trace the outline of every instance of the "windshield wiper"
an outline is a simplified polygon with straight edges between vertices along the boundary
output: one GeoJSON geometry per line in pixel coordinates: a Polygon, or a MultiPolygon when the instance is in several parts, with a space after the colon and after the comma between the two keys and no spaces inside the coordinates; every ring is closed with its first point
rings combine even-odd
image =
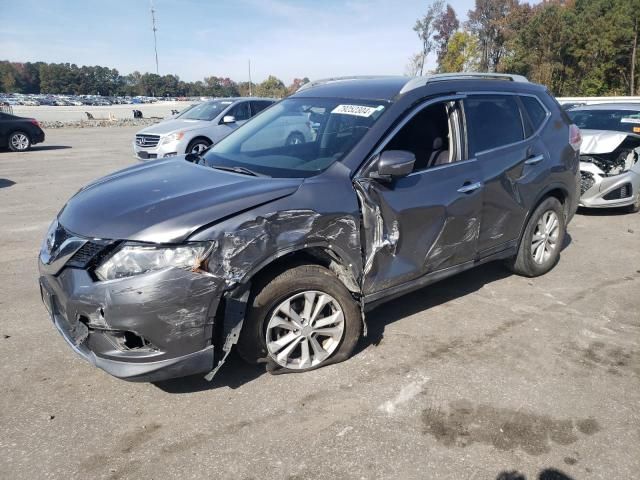
{"type": "Polygon", "coordinates": [[[212,165],[211,168],[227,171],[253,176],[264,176],[247,168],[239,166],[212,165]]]}

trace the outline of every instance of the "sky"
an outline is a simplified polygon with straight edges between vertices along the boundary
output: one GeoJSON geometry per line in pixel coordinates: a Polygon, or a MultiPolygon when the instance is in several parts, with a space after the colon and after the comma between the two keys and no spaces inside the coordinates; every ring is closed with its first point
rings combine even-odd
{"type": "MultiPolygon", "coordinates": [[[[410,56],[420,50],[420,42],[412,27],[431,2],[427,0],[155,0],[159,65],[159,74],[177,74],[182,80],[195,81],[211,75],[229,77],[236,81],[248,81],[248,62],[250,58],[252,81],[259,82],[274,74],[288,84],[296,77],[319,78],[348,75],[403,74],[410,56]]],[[[156,72],[149,0],[0,0],[0,60],[21,61],[69,62],[79,65],[98,65],[117,68],[122,75],[136,70],[156,72]]],[[[465,20],[468,10],[473,8],[474,0],[449,0],[461,20],[465,20]]]]}

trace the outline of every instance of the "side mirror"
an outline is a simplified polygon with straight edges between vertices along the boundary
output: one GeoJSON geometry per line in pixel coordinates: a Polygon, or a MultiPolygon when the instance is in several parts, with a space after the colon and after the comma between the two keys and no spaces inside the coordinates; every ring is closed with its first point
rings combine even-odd
{"type": "Polygon", "coordinates": [[[382,152],[379,156],[377,163],[377,171],[372,172],[371,177],[376,179],[389,181],[395,178],[405,177],[413,171],[414,164],[416,160],[415,156],[412,152],[400,150],[388,150],[382,152]]]}
{"type": "Polygon", "coordinates": [[[222,122],[224,124],[236,123],[236,119],[234,116],[230,115],[227,115],[223,117],[222,122]]]}

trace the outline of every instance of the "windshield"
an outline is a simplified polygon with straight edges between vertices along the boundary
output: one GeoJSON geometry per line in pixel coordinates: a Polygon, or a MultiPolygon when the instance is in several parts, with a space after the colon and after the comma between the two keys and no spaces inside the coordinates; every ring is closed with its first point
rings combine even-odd
{"type": "Polygon", "coordinates": [[[602,110],[598,109],[590,110],[581,110],[569,110],[567,113],[573,122],[581,129],[608,130],[624,132],[640,133],[640,110],[636,111],[632,110],[602,110]]]}
{"type": "Polygon", "coordinates": [[[204,120],[208,121],[212,120],[216,117],[226,108],[234,102],[231,100],[221,100],[219,101],[207,102],[194,106],[179,116],[180,119],[199,120],[204,120]]]}
{"type": "Polygon", "coordinates": [[[370,101],[335,99],[292,98],[281,101],[262,113],[211,148],[205,156],[205,164],[210,166],[241,167],[263,175],[278,177],[309,177],[321,172],[335,162],[343,159],[385,111],[386,104],[380,101],[370,101]]]}

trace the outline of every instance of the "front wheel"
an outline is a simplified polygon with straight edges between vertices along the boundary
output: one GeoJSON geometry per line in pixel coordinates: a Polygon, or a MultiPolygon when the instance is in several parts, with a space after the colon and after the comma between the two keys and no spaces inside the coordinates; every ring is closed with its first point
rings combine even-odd
{"type": "Polygon", "coordinates": [[[521,240],[516,257],[506,262],[508,267],[515,273],[529,277],[535,277],[545,274],[553,268],[558,261],[566,230],[565,219],[562,205],[555,197],[549,197],[538,206],[530,217],[521,240]]]}
{"type": "Polygon", "coordinates": [[[362,332],[362,321],[359,308],[348,290],[330,270],[317,265],[302,265],[290,269],[257,286],[251,298],[245,322],[238,344],[238,351],[243,359],[251,363],[256,363],[265,357],[286,371],[297,372],[310,370],[347,359],[353,351],[362,332]]]}
{"type": "Polygon", "coordinates": [[[24,132],[18,131],[12,133],[9,137],[8,145],[10,150],[16,152],[27,151],[31,146],[31,141],[29,135],[24,132]]]}
{"type": "Polygon", "coordinates": [[[187,148],[185,153],[188,154],[192,153],[197,155],[201,153],[208,148],[211,144],[211,142],[205,139],[193,139],[189,144],[187,148]]]}

